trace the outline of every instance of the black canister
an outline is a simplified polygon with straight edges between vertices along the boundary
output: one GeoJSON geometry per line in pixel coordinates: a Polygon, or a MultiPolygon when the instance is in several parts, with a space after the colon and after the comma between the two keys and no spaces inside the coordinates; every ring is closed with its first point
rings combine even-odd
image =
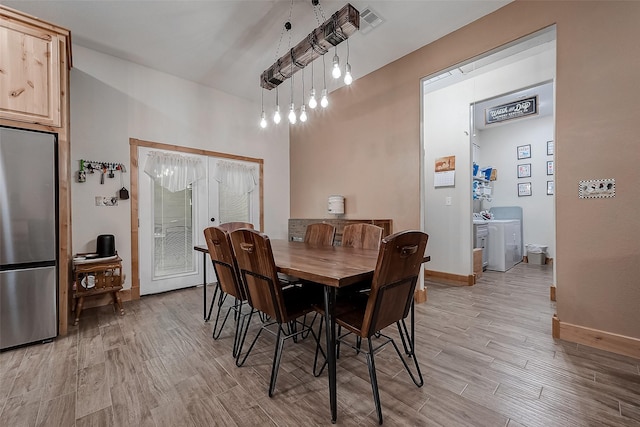
{"type": "Polygon", "coordinates": [[[108,234],[103,235],[98,235],[97,240],[96,251],[99,257],[108,257],[116,255],[115,246],[115,239],[114,235],[108,234]]]}

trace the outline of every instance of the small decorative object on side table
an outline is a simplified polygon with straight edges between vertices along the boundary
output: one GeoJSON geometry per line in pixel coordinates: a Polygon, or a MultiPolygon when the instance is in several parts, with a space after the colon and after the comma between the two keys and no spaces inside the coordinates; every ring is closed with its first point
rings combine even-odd
{"type": "Polygon", "coordinates": [[[84,303],[84,298],[103,294],[110,293],[113,299],[114,307],[119,310],[121,315],[125,315],[119,291],[123,288],[122,261],[118,255],[100,258],[95,254],[77,254],[73,260],[73,275],[74,279],[73,288],[73,296],[76,301],[72,307],[75,311],[75,318],[74,325],[78,325],[80,316],[84,303]]]}

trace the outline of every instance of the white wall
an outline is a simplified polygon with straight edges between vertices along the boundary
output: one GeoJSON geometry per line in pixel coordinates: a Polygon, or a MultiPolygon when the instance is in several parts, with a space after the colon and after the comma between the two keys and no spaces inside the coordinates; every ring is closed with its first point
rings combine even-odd
{"type": "Polygon", "coordinates": [[[489,72],[485,72],[481,69],[469,73],[467,79],[424,95],[423,102],[423,130],[425,185],[425,230],[430,236],[427,253],[432,256],[428,268],[431,270],[466,276],[472,273],[472,237],[471,152],[469,106],[473,103],[554,79],[555,75],[555,47],[489,72]],[[456,175],[455,187],[434,188],[433,181],[435,159],[451,155],[456,155],[456,175]],[[449,207],[445,205],[445,197],[452,197],[452,203],[449,207]]]}
{"type": "Polygon", "coordinates": [[[554,181],[554,176],[547,176],[547,161],[553,161],[553,156],[547,156],[547,140],[553,140],[554,130],[553,116],[548,115],[539,118],[515,120],[507,125],[479,131],[480,139],[479,161],[481,166],[491,166],[498,169],[497,180],[493,182],[492,202],[484,201],[483,208],[488,209],[495,206],[521,206],[523,210],[523,244],[532,243],[548,245],[548,256],[553,258],[555,253],[554,196],[547,195],[547,181],[554,181]],[[517,183],[532,182],[532,196],[519,197],[517,193],[517,183]],[[531,158],[517,160],[517,146],[531,144],[531,158]],[[531,178],[517,178],[518,164],[531,164],[531,178]]]}
{"type": "MultiPolygon", "coordinates": [[[[287,126],[271,127],[263,130],[258,126],[260,106],[216,90],[75,45],[70,79],[71,125],[71,146],[72,172],[79,170],[79,159],[123,163],[128,169],[124,177],[124,185],[130,189],[129,138],[203,149],[264,159],[264,231],[273,238],[286,238],[289,213],[289,135],[287,126]]],[[[117,207],[95,207],[95,196],[112,196],[121,188],[119,175],[112,179],[106,178],[103,186],[98,173],[92,175],[88,174],[86,183],[72,182],[72,249],[74,253],[95,251],[95,238],[101,234],[115,234],[117,251],[123,260],[123,266],[126,276],[131,278],[130,200],[120,200],[117,207]]],[[[124,287],[130,288],[131,282],[128,278],[124,287]]]]}

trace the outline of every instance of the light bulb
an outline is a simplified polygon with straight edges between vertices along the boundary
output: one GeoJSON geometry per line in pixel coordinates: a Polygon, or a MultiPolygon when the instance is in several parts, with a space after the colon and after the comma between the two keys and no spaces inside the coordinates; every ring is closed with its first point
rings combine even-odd
{"type": "Polygon", "coordinates": [[[273,120],[275,124],[279,124],[281,120],[279,105],[277,105],[276,108],[273,118],[273,120]]]}
{"type": "Polygon", "coordinates": [[[308,104],[311,109],[315,109],[317,105],[317,101],[315,96],[316,94],[316,92],[314,88],[312,88],[310,92],[310,97],[308,103],[308,104]]]}
{"type": "Polygon", "coordinates": [[[345,67],[345,73],[344,82],[346,85],[350,85],[352,83],[353,79],[351,72],[351,67],[349,63],[347,63],[345,67]]]}
{"type": "Polygon", "coordinates": [[[296,116],[294,103],[291,103],[290,111],[288,115],[289,122],[292,124],[295,124],[297,119],[296,116]]]}
{"type": "Polygon", "coordinates": [[[340,78],[341,74],[341,72],[339,62],[339,58],[337,54],[335,54],[333,58],[333,64],[332,75],[334,79],[336,79],[340,78]]]}
{"type": "Polygon", "coordinates": [[[263,109],[261,116],[260,125],[263,129],[267,127],[266,115],[263,109]]]}
{"type": "Polygon", "coordinates": [[[324,108],[326,108],[328,105],[329,104],[327,96],[327,89],[323,89],[321,98],[320,105],[324,108]]]}
{"type": "Polygon", "coordinates": [[[300,117],[300,121],[302,122],[306,122],[307,120],[307,115],[304,103],[301,107],[300,117]]]}

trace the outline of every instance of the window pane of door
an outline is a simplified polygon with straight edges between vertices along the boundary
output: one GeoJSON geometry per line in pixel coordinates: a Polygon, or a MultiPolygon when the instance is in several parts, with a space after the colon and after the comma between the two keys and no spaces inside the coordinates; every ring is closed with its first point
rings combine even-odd
{"type": "Polygon", "coordinates": [[[154,183],[154,266],[153,279],[163,277],[188,273],[195,271],[193,244],[193,195],[191,186],[184,190],[175,192],[171,192],[156,183],[154,183]]]}
{"type": "Polygon", "coordinates": [[[250,207],[250,193],[239,195],[229,190],[229,187],[223,184],[219,184],[219,213],[220,219],[219,223],[236,222],[251,222],[250,207]]]}

